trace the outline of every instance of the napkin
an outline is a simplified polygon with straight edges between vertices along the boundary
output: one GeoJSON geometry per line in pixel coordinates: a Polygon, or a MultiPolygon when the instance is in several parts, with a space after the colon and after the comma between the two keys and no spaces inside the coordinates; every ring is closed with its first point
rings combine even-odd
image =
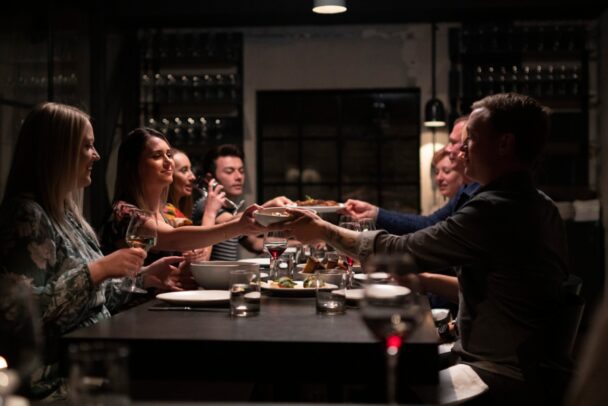
{"type": "Polygon", "coordinates": [[[457,364],[439,372],[439,384],[435,386],[419,386],[412,388],[423,402],[444,405],[454,405],[475,397],[480,395],[487,391],[488,387],[471,367],[465,364],[457,364]]]}

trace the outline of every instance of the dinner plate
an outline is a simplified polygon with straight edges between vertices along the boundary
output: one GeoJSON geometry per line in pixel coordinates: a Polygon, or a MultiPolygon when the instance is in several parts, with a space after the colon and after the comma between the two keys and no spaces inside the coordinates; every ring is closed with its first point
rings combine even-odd
{"type": "Polygon", "coordinates": [[[191,291],[180,291],[163,293],[156,295],[156,298],[172,304],[191,305],[210,305],[215,304],[228,303],[230,299],[230,293],[226,290],[193,290],[191,291]]]}
{"type": "Polygon", "coordinates": [[[289,207],[293,207],[298,209],[302,209],[313,210],[320,214],[325,213],[333,213],[345,207],[343,203],[339,203],[338,205],[334,206],[286,206],[289,207]]]}
{"type": "MultiPolygon", "coordinates": [[[[388,279],[390,275],[388,273],[382,272],[376,272],[372,274],[375,279],[381,280],[388,279]]],[[[359,273],[361,274],[356,274],[352,277],[356,280],[362,282],[366,281],[368,277],[368,275],[364,273],[359,273]]]]}
{"type": "MultiPolygon", "coordinates": [[[[346,300],[349,301],[356,302],[362,300],[364,295],[364,289],[347,289],[346,292],[346,300]]],[[[339,294],[341,293],[337,292],[335,292],[339,294]]]]}
{"type": "Polygon", "coordinates": [[[261,267],[269,267],[270,265],[270,258],[268,257],[260,257],[258,258],[254,258],[240,259],[239,262],[241,262],[257,264],[261,267]]]}
{"type": "MultiPolygon", "coordinates": [[[[303,287],[303,281],[295,281],[296,286],[293,288],[284,288],[274,287],[269,284],[271,283],[263,282],[261,284],[261,288],[266,291],[270,292],[277,295],[290,296],[300,296],[315,295],[315,287],[303,287]]],[[[327,283],[323,286],[323,290],[331,290],[337,288],[337,286],[333,284],[327,283]]]]}

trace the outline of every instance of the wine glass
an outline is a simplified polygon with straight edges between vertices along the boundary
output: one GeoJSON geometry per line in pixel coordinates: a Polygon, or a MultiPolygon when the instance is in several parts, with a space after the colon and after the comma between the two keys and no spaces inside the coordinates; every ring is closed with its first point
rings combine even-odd
{"type": "Polygon", "coordinates": [[[374,335],[385,343],[387,387],[387,402],[392,405],[397,403],[396,383],[397,379],[397,368],[401,346],[422,321],[423,315],[418,299],[418,284],[417,275],[407,270],[407,263],[403,256],[387,255],[377,255],[369,260],[365,268],[367,278],[364,284],[364,297],[360,304],[362,317],[366,325],[374,335]],[[401,286],[396,280],[405,281],[409,287],[401,286]]]}
{"type": "MultiPolygon", "coordinates": [[[[339,227],[355,231],[361,232],[362,230],[361,225],[359,221],[353,217],[346,215],[341,215],[339,219],[339,224],[338,222],[339,227]]],[[[345,258],[348,266],[348,286],[351,287],[352,285],[352,280],[353,276],[352,267],[354,263],[354,259],[344,253],[345,258]]]]}
{"type": "Polygon", "coordinates": [[[361,226],[361,231],[372,231],[376,230],[375,220],[370,218],[359,219],[360,228],[361,226]]]}
{"type": "Polygon", "coordinates": [[[25,277],[11,273],[3,273],[0,265],[0,404],[4,404],[8,397],[18,390],[24,393],[29,393],[35,375],[43,365],[45,352],[45,343],[43,335],[42,324],[31,284],[25,277]]]}
{"type": "MultiPolygon", "coordinates": [[[[158,224],[157,217],[154,212],[143,210],[133,210],[131,217],[126,233],[125,238],[127,245],[133,248],[142,248],[147,252],[156,245],[158,224]]],[[[130,270],[128,275],[124,279],[121,290],[133,293],[147,293],[147,291],[136,286],[136,276],[137,272],[130,270]]]]}
{"type": "Polygon", "coordinates": [[[265,235],[264,240],[264,247],[267,252],[271,255],[271,264],[270,268],[272,275],[270,275],[270,279],[273,280],[277,273],[276,266],[276,261],[279,256],[286,250],[287,246],[287,234],[283,231],[270,231],[265,235]]]}

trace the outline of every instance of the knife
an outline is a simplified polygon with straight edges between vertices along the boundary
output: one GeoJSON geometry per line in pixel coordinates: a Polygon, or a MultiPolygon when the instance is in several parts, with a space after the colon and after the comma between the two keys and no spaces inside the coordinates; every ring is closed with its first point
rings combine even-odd
{"type": "Polygon", "coordinates": [[[147,310],[154,311],[188,311],[209,312],[224,312],[229,309],[223,308],[205,308],[185,306],[174,306],[172,307],[151,307],[147,310]]]}

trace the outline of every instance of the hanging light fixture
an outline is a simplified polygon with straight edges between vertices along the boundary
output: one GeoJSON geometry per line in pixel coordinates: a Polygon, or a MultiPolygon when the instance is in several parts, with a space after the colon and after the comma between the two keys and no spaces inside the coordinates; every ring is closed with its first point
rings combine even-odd
{"type": "Polygon", "coordinates": [[[314,0],[314,5],[312,11],[319,14],[336,14],[345,12],[347,9],[345,2],[345,0],[314,0]]]}
{"type": "Polygon", "coordinates": [[[435,76],[436,64],[436,25],[433,21],[432,26],[432,35],[431,39],[432,43],[432,98],[425,104],[425,115],[424,126],[429,127],[441,127],[446,125],[446,116],[445,109],[441,101],[436,96],[436,80],[435,76]]]}

